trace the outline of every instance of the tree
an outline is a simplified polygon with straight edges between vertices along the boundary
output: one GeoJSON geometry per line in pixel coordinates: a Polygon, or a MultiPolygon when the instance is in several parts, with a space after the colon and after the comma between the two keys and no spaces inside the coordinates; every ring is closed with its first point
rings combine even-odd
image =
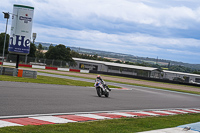
{"type": "MultiPolygon", "coordinates": [[[[5,37],[5,33],[1,33],[0,36],[0,54],[3,54],[4,41],[5,37]]],[[[6,38],[5,49],[4,54],[8,54],[8,50],[9,40],[9,36],[10,35],[6,34],[6,38]]]]}
{"type": "Polygon", "coordinates": [[[36,57],[39,58],[44,58],[43,47],[41,44],[39,44],[36,52],[36,57]]]}
{"type": "Polygon", "coordinates": [[[45,57],[48,59],[54,59],[53,55],[54,53],[54,49],[55,47],[51,44],[49,47],[48,51],[45,53],[45,57]]]}
{"type": "Polygon", "coordinates": [[[49,50],[45,53],[45,57],[48,59],[62,60],[68,62],[70,65],[74,65],[75,63],[76,62],[72,59],[71,50],[68,46],[66,49],[66,46],[61,44],[57,45],[55,47],[52,45],[49,46],[49,50]]]}
{"type": "Polygon", "coordinates": [[[118,60],[116,61],[114,62],[116,63],[123,63],[119,60],[118,60]]]}
{"type": "Polygon", "coordinates": [[[96,53],[93,57],[93,59],[97,60],[98,56],[96,53]]]}
{"type": "Polygon", "coordinates": [[[30,57],[35,57],[36,48],[35,44],[31,43],[30,46],[30,51],[28,55],[30,57]]]}
{"type": "Polygon", "coordinates": [[[72,57],[80,58],[80,54],[79,53],[74,51],[73,49],[71,52],[72,57]]]}

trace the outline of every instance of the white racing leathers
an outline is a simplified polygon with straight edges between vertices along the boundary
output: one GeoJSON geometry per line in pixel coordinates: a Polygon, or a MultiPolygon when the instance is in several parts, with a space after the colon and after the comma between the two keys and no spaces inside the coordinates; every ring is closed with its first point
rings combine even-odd
{"type": "Polygon", "coordinates": [[[106,85],[106,84],[104,80],[96,79],[95,82],[94,86],[96,86],[97,82],[98,84],[100,81],[102,86],[101,87],[103,90],[104,92],[106,88],[107,90],[106,85]]]}

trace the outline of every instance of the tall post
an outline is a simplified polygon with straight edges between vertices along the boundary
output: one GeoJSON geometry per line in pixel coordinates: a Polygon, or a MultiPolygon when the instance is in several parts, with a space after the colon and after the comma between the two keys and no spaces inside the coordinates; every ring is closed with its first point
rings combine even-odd
{"type": "Polygon", "coordinates": [[[27,54],[25,57],[25,64],[27,64],[27,54]]]}
{"type": "Polygon", "coordinates": [[[19,65],[19,54],[17,54],[17,58],[16,67],[17,69],[19,65]]]}
{"type": "Polygon", "coordinates": [[[8,21],[10,14],[9,16],[9,12],[7,13],[3,12],[4,14],[4,18],[6,18],[7,19],[6,26],[5,34],[4,41],[3,54],[1,68],[1,74],[2,76],[3,68],[4,57],[5,49],[6,39],[7,29],[8,21]]]}

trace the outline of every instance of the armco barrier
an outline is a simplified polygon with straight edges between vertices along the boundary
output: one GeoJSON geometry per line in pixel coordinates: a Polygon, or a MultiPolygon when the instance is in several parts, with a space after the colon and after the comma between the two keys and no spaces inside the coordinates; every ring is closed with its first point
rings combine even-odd
{"type": "Polygon", "coordinates": [[[70,71],[75,72],[80,72],[80,70],[76,69],[70,69],[70,71]]]}
{"type": "Polygon", "coordinates": [[[32,65],[32,68],[45,69],[45,66],[32,65]]]}
{"type": "MultiPolygon", "coordinates": [[[[33,71],[20,69],[14,68],[3,67],[2,75],[14,76],[23,77],[33,78],[37,78],[37,71],[33,71]]],[[[0,69],[1,71],[1,67],[0,69]]]]}
{"type": "MultiPolygon", "coordinates": [[[[2,75],[15,76],[17,75],[17,70],[13,68],[11,68],[3,67],[2,75]]],[[[1,67],[0,69],[1,71],[1,67]]]]}
{"type": "Polygon", "coordinates": [[[116,73],[106,72],[100,71],[90,70],[89,73],[104,74],[108,75],[119,76],[133,78],[147,80],[161,82],[167,83],[178,84],[187,85],[200,87],[200,84],[186,83],[175,81],[164,79],[159,79],[155,78],[145,77],[138,76],[125,74],[116,73]]]}
{"type": "MultiPolygon", "coordinates": [[[[42,65],[33,65],[23,64],[19,64],[19,66],[26,67],[34,68],[39,69],[45,69],[56,70],[65,71],[78,72],[85,73],[89,73],[89,70],[82,70],[76,69],[64,68],[50,67],[42,65]]],[[[3,65],[13,66],[17,66],[16,65],[15,63],[6,62],[5,61],[3,65]]]]}
{"type": "Polygon", "coordinates": [[[3,65],[12,66],[16,66],[16,64],[14,63],[4,62],[3,65]]]}
{"type": "Polygon", "coordinates": [[[59,68],[55,67],[47,67],[46,65],[45,69],[57,70],[59,68]]]}
{"type": "Polygon", "coordinates": [[[89,73],[89,70],[80,70],[81,73],[89,73]]]}
{"type": "Polygon", "coordinates": [[[32,68],[32,65],[23,64],[19,64],[19,66],[24,67],[28,67],[32,68]]]}
{"type": "Polygon", "coordinates": [[[69,68],[59,68],[56,70],[65,71],[69,71],[69,68]]]}
{"type": "Polygon", "coordinates": [[[22,77],[32,78],[36,79],[37,77],[37,71],[23,70],[23,76],[22,77]]]}

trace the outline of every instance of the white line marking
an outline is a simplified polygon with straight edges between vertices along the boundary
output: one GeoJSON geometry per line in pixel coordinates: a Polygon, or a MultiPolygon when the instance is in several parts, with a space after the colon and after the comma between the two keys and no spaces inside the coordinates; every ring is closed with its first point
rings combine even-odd
{"type": "Polygon", "coordinates": [[[196,113],[200,113],[200,111],[197,111],[189,109],[185,109],[183,110],[188,111],[196,113]]]}
{"type": "Polygon", "coordinates": [[[77,116],[81,116],[86,117],[97,119],[112,119],[110,117],[106,117],[93,114],[77,114],[77,116]]]}
{"type": "Polygon", "coordinates": [[[188,113],[188,112],[177,110],[165,110],[167,111],[171,111],[181,113],[188,113]]]}
{"type": "Polygon", "coordinates": [[[41,120],[55,123],[65,123],[72,122],[76,122],[78,121],[74,121],[70,120],[57,117],[51,116],[41,116],[39,117],[28,117],[31,118],[41,120]]]}
{"type": "Polygon", "coordinates": [[[152,111],[154,112],[167,114],[171,115],[175,115],[176,113],[169,112],[163,111],[152,111]]]}
{"type": "Polygon", "coordinates": [[[5,121],[0,120],[0,127],[14,126],[24,126],[19,124],[18,124],[5,121]]]}
{"type": "Polygon", "coordinates": [[[144,111],[140,112],[135,112],[138,113],[145,114],[153,116],[158,116],[160,114],[156,114],[148,112],[142,112],[144,111]]]}
{"type": "Polygon", "coordinates": [[[117,113],[107,113],[110,114],[119,115],[127,117],[134,117],[138,115],[133,115],[125,113],[115,112],[117,113]]]}

